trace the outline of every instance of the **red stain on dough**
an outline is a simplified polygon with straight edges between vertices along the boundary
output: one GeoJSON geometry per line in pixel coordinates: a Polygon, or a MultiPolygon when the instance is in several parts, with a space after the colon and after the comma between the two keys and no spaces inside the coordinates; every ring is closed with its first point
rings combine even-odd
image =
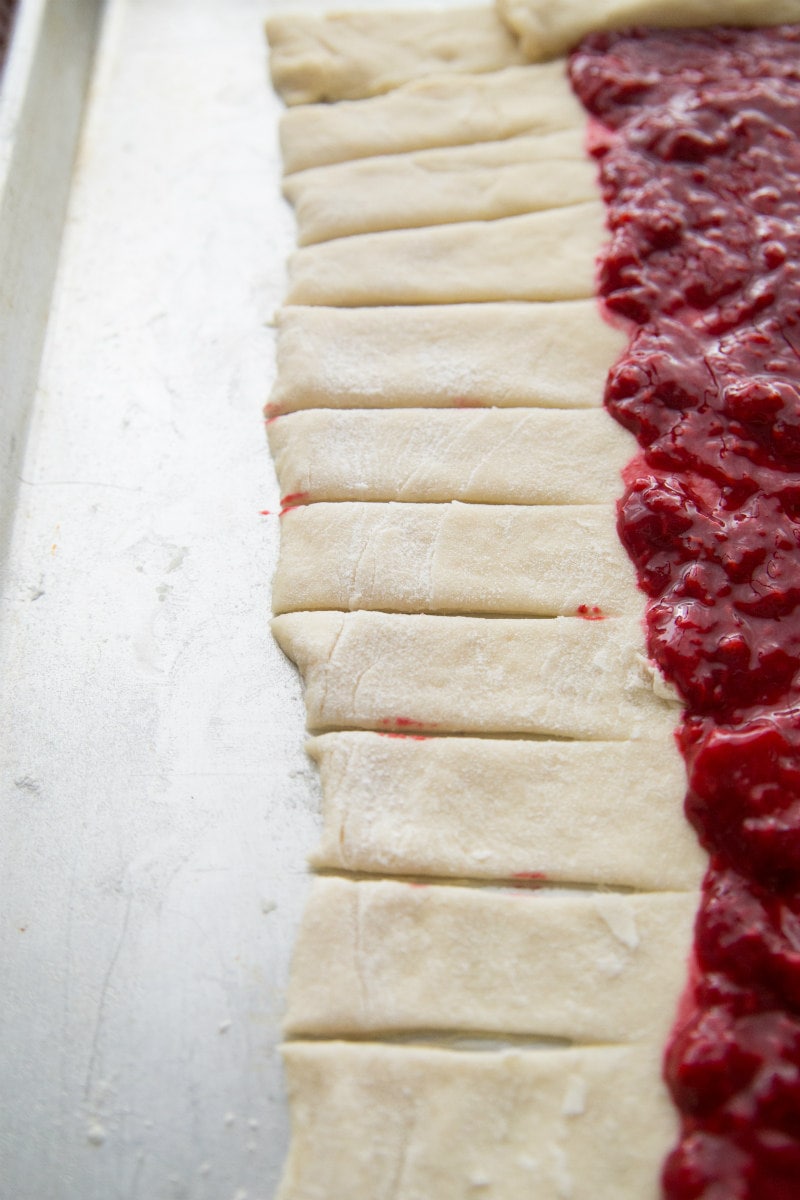
{"type": "Polygon", "coordinates": [[[606,615],[598,605],[594,605],[580,604],[576,611],[577,616],[588,621],[597,621],[606,619],[606,615]]]}
{"type": "Polygon", "coordinates": [[[411,718],[402,716],[396,717],[384,717],[380,719],[379,724],[383,726],[391,726],[397,729],[412,729],[435,728],[438,722],[424,722],[411,718]]]}
{"type": "Polygon", "coordinates": [[[310,494],[308,491],[302,491],[298,492],[290,493],[281,498],[281,506],[284,511],[289,508],[299,506],[306,503],[310,494]]]}

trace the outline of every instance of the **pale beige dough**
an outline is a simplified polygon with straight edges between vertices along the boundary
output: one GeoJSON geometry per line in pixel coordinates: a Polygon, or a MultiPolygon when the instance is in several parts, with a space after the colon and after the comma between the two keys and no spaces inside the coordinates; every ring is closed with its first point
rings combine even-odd
{"type": "MultiPolygon", "coordinates": [[[[381,409],[297,413],[270,426],[284,492],[351,500],[414,499],[414,505],[322,504],[285,513],[276,606],[361,606],[361,611],[288,612],[274,620],[275,637],[303,674],[309,728],[326,731],[311,746],[322,767],[324,828],[315,863],[339,871],[404,874],[450,882],[318,879],[303,921],[292,973],[286,1028],[296,1036],[532,1038],[629,1045],[472,1054],[403,1045],[298,1044],[287,1048],[294,1140],[279,1200],[459,1200],[484,1195],[506,1200],[657,1200],[659,1168],[677,1128],[661,1079],[661,1056],[686,973],[702,858],[681,816],[683,770],[671,738],[680,707],[645,656],[641,601],[611,529],[625,437],[600,411],[605,379],[626,338],[604,323],[594,296],[596,256],[607,233],[591,165],[575,157],[587,123],[561,62],[470,76],[440,75],[372,99],[297,108],[282,123],[288,195],[296,205],[303,248],[291,264],[290,309],[279,318],[279,376],[269,411],[381,409]],[[364,612],[364,606],[473,612],[564,612],[582,602],[633,614],[598,620],[364,612]],[[577,888],[455,886],[461,877],[495,882],[539,873],[577,888]],[[549,510],[505,508],[506,494],[546,499],[549,510]],[[469,405],[524,406],[525,412],[466,412],[469,405]],[[374,731],[431,731],[430,739],[383,737],[374,731]],[[456,498],[489,501],[485,507],[428,503],[456,498]],[[608,886],[654,889],[637,895],[608,893],[608,886]],[[537,164],[520,163],[527,142],[537,164]]],[[[385,75],[380,32],[370,68],[344,86],[377,91],[385,75]]],[[[298,87],[328,88],[314,66],[298,87]]]]}
{"type": "Polygon", "coordinates": [[[377,609],[392,612],[488,613],[541,616],[574,615],[582,604],[608,615],[641,614],[643,598],[636,584],[635,572],[617,534],[614,506],[525,506],[445,504],[353,503],[304,505],[284,514],[281,524],[281,550],[272,590],[274,612],[320,609],[377,609]]]}
{"type": "Polygon", "coordinates": [[[292,1146],[278,1200],[466,1200],[473,1197],[515,1200],[658,1200],[660,1166],[677,1133],[677,1120],[660,1077],[660,1050],[632,1046],[542,1050],[456,1051],[428,1047],[341,1043],[297,1043],[284,1047],[292,1115],[292,1146]]]}
{"type": "Polygon", "coordinates": [[[593,31],[622,28],[633,25],[648,25],[664,27],[695,27],[718,24],[749,26],[772,25],[800,22],[800,0],[708,0],[557,0],[495,0],[499,13],[519,38],[524,54],[533,61],[566,53],[587,34],[593,31]]]}
{"type": "Polygon", "coordinates": [[[644,658],[643,632],[639,619],[619,617],[596,622],[564,617],[542,620],[372,613],[304,612],[274,617],[271,628],[285,653],[297,664],[305,681],[305,699],[310,729],[322,731],[337,728],[430,729],[446,732],[510,733],[615,740],[643,736],[677,720],[677,703],[666,696],[663,683],[644,658]]]}
{"type": "Polygon", "coordinates": [[[495,879],[541,875],[552,881],[614,885],[645,889],[686,890],[698,888],[707,860],[683,814],[685,768],[671,732],[637,742],[568,742],[455,737],[413,738],[354,731],[321,735],[310,742],[308,750],[319,766],[323,801],[322,837],[311,857],[313,867],[379,874],[495,879]]]}
{"type": "Polygon", "coordinates": [[[345,160],[438,147],[500,140],[522,133],[585,128],[586,115],[571,89],[563,61],[541,65],[514,67],[486,74],[453,76],[435,75],[404,86],[387,95],[364,100],[344,101],[331,106],[317,105],[298,106],[285,114],[281,123],[281,145],[286,173],[345,160]]]}
{"type": "Polygon", "coordinates": [[[597,200],[569,207],[502,219],[360,235],[302,248],[290,256],[287,300],[294,305],[368,306],[373,305],[436,304],[490,301],[544,301],[588,298],[594,295],[596,260],[606,234],[604,205],[597,200]]]}
{"type": "Polygon", "coordinates": [[[663,1042],[671,1026],[689,957],[697,893],[611,894],[496,890],[384,881],[369,882],[320,877],[315,880],[302,922],[292,962],[285,1026],[288,1035],[338,1036],[435,1030],[561,1038],[579,1042],[663,1042]]]}
{"type": "Polygon", "coordinates": [[[615,501],[621,491],[621,471],[631,457],[631,437],[602,410],[494,409],[309,410],[291,413],[269,423],[268,434],[282,495],[309,501],[369,500],[447,501],[453,499],[477,503],[530,504],[580,504],[615,501]]]}
{"type": "Polygon", "coordinates": [[[516,40],[491,7],[427,11],[421,7],[416,11],[331,13],[323,16],[277,15],[267,19],[266,28],[271,50],[270,63],[273,85],[287,104],[362,98],[386,92],[406,82],[434,72],[491,72],[524,61],[516,40]]]}
{"type": "Polygon", "coordinates": [[[559,303],[503,304],[466,304],[350,309],[289,307],[278,314],[277,377],[268,411],[272,414],[310,408],[468,407],[472,406],[582,408],[601,406],[607,373],[625,345],[625,335],[605,321],[595,300],[559,303]]]}
{"type": "Polygon", "coordinates": [[[287,177],[283,191],[294,207],[300,246],[354,234],[498,218],[584,202],[598,197],[597,168],[585,154],[583,133],[571,129],[550,134],[517,137],[502,141],[370,158],[306,170],[287,177]]]}

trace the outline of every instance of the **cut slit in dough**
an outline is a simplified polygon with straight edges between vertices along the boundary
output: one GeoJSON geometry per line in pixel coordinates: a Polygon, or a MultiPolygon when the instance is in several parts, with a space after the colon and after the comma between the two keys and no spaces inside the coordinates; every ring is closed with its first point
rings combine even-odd
{"type": "Polygon", "coordinates": [[[341,102],[332,106],[316,105],[299,106],[286,113],[281,121],[281,145],[286,173],[346,160],[432,148],[501,140],[522,133],[542,133],[565,129],[585,130],[585,113],[571,90],[563,61],[543,65],[515,67],[483,75],[431,76],[374,99],[341,102]]]}
{"type": "Polygon", "coordinates": [[[435,226],[420,230],[398,230],[354,236],[299,249],[289,259],[288,303],[298,305],[368,306],[372,305],[443,304],[490,301],[539,301],[587,299],[594,295],[595,263],[605,236],[605,214],[602,202],[595,200],[578,205],[496,220],[435,226]]]}
{"type": "Polygon", "coordinates": [[[358,12],[336,13],[319,16],[272,16],[265,24],[271,51],[271,70],[274,86],[287,104],[362,98],[384,93],[416,78],[439,72],[476,73],[493,71],[524,62],[516,40],[491,7],[432,11],[358,12]]]}
{"type": "Polygon", "coordinates": [[[541,135],[516,137],[503,141],[363,159],[299,172],[286,178],[283,191],[294,207],[300,246],[362,233],[498,218],[579,203],[598,198],[595,166],[585,155],[583,134],[570,130],[541,135]]]}
{"type": "Polygon", "coordinates": [[[697,900],[695,892],[642,894],[513,892],[389,881],[357,882],[331,877],[314,880],[292,961],[285,1028],[290,1035],[338,1036],[435,1030],[561,1038],[584,1043],[664,1040],[672,1022],[689,952],[697,900]]]}
{"type": "Polygon", "coordinates": [[[285,512],[281,524],[281,551],[272,590],[274,612],[321,609],[375,609],[390,612],[490,613],[541,616],[574,615],[582,605],[593,615],[640,614],[642,601],[632,565],[617,536],[615,509],[610,505],[552,507],[446,504],[316,503],[285,512]]]}
{"type": "Polygon", "coordinates": [[[454,1200],[485,1195],[511,1200],[658,1200],[660,1165],[676,1133],[678,1123],[661,1080],[657,1051],[633,1046],[463,1052],[428,1047],[335,1043],[293,1043],[284,1048],[292,1115],[292,1147],[278,1200],[376,1200],[377,1196],[454,1200]]]}
{"type": "Polygon", "coordinates": [[[268,411],[273,414],[312,408],[468,407],[472,406],[578,408],[601,407],[606,375],[625,345],[625,335],[604,320],[595,299],[574,302],[472,304],[344,309],[328,307],[289,307],[278,314],[277,377],[268,411]]]}
{"type": "Polygon", "coordinates": [[[441,502],[453,500],[493,504],[568,504],[611,503],[619,497],[622,469],[630,459],[630,436],[599,409],[571,411],[540,409],[411,409],[355,410],[312,409],[288,414],[268,424],[269,440],[282,495],[306,502],[347,500],[441,502]]]}
{"type": "Polygon", "coordinates": [[[643,632],[638,619],[621,617],[591,622],[577,618],[522,619],[325,612],[290,613],[273,619],[272,630],[285,653],[296,662],[305,681],[305,702],[311,730],[356,728],[473,733],[500,733],[617,740],[650,735],[665,725],[672,729],[677,715],[676,702],[666,696],[665,685],[644,659],[643,632]]]}
{"type": "Polygon", "coordinates": [[[685,768],[671,732],[639,742],[560,742],[439,737],[422,739],[355,731],[322,735],[310,741],[309,752],[319,765],[323,800],[322,839],[310,858],[313,867],[376,874],[495,879],[530,878],[668,890],[697,889],[707,862],[683,813],[685,768]]]}

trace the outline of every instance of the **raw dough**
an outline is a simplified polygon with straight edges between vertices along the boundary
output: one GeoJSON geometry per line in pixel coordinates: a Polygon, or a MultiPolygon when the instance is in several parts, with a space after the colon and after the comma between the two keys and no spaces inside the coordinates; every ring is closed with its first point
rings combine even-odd
{"type": "Polygon", "coordinates": [[[641,614],[642,594],[636,585],[635,572],[617,534],[615,508],[610,505],[551,507],[453,504],[316,503],[285,512],[281,524],[281,551],[273,586],[273,609],[277,613],[307,609],[375,609],[391,612],[491,613],[542,616],[574,615],[582,604],[608,615],[641,614]]]}
{"type": "Polygon", "coordinates": [[[297,107],[286,113],[281,122],[281,143],[286,173],[350,159],[443,146],[495,141],[526,132],[548,132],[562,129],[585,130],[586,116],[569,85],[563,61],[534,66],[514,67],[484,75],[432,76],[372,99],[340,102],[333,106],[313,105],[297,107]]]}
{"type": "Polygon", "coordinates": [[[596,166],[586,157],[583,134],[571,129],[548,134],[516,137],[501,141],[361,159],[295,173],[285,180],[284,193],[294,206],[300,246],[361,233],[499,218],[597,199],[596,166]]]}
{"type": "Polygon", "coordinates": [[[304,612],[275,617],[271,627],[282,649],[296,662],[304,678],[309,727],[316,730],[353,727],[451,732],[511,733],[612,740],[643,736],[675,723],[678,708],[643,657],[643,631],[638,618],[609,618],[598,622],[562,617],[539,620],[370,613],[304,612]]]}
{"type": "Polygon", "coordinates": [[[625,335],[605,321],[595,300],[573,302],[470,304],[368,309],[286,308],[278,316],[277,377],[268,411],[273,414],[309,408],[533,406],[574,409],[601,406],[607,373],[625,345],[625,335]]]}
{"type": "Polygon", "coordinates": [[[606,234],[604,205],[598,199],[570,207],[496,220],[360,235],[299,249],[289,259],[289,304],[352,306],[452,303],[517,300],[543,301],[588,298],[594,295],[595,264],[606,234]]]}
{"type": "Polygon", "coordinates": [[[588,33],[597,30],[622,28],[633,25],[646,25],[670,27],[694,27],[718,24],[747,26],[772,25],[800,22],[800,0],[708,0],[557,0],[496,0],[499,13],[521,40],[521,46],[527,58],[533,61],[566,53],[588,33]]]}
{"type": "MultiPolygon", "coordinates": [[[[703,857],[680,813],[683,770],[672,739],[678,703],[644,655],[642,601],[611,528],[626,437],[600,410],[605,379],[626,338],[603,321],[594,297],[595,262],[606,228],[589,164],[577,155],[587,124],[560,62],[475,75],[430,77],[377,98],[294,109],[281,126],[288,181],[305,247],[291,261],[290,307],[279,319],[278,380],[272,397],[270,434],[287,503],[318,501],[285,514],[275,605],[307,608],[275,618],[275,637],[303,672],[309,727],[327,732],[311,744],[322,770],[324,830],[314,862],[330,870],[437,877],[448,884],[318,878],[302,927],[293,970],[287,1027],[294,1035],[413,1038],[458,1036],[636,1042],[635,1046],[471,1053],[401,1045],[300,1044],[287,1047],[294,1140],[279,1200],[458,1200],[481,1195],[518,1200],[656,1200],[660,1166],[677,1124],[661,1083],[660,1058],[685,976],[703,857]],[[329,611],[359,606],[492,613],[564,613],[582,604],[627,614],[595,620],[329,611]],[[518,877],[523,889],[456,885],[461,877],[494,881],[518,877]],[[578,887],[543,891],[527,885],[538,874],[578,887]],[[605,894],[607,886],[665,889],[637,895],[605,894]],[[507,501],[546,502],[548,508],[503,507],[507,501]]],[[[389,54],[380,18],[370,52],[348,29],[322,67],[318,48],[332,23],[298,23],[300,42],[313,26],[310,72],[295,55],[294,98],[379,90],[442,46],[409,17],[389,54]]]]}
{"type": "Polygon", "coordinates": [[[677,1133],[677,1120],[660,1077],[660,1051],[629,1046],[537,1051],[468,1052],[406,1045],[350,1044],[293,1043],[284,1048],[292,1115],[292,1145],[278,1200],[378,1200],[463,1200],[467,1197],[528,1200],[660,1200],[660,1166],[677,1133]]]}
{"type": "Polygon", "coordinates": [[[267,20],[266,28],[271,50],[270,65],[274,87],[288,104],[361,98],[383,93],[413,79],[436,72],[486,72],[523,62],[518,43],[491,7],[436,11],[356,12],[327,14],[323,16],[276,15],[267,20]]]}
{"type": "MultiPolygon", "coordinates": [[[[454,499],[478,503],[527,504],[581,504],[616,501],[621,491],[621,471],[631,457],[630,435],[599,409],[572,411],[540,409],[444,409],[350,410],[314,409],[289,414],[268,423],[268,436],[282,495],[308,501],[370,500],[448,501],[454,499]]],[[[418,310],[402,310],[416,316],[418,310]]]]}
{"type": "Polygon", "coordinates": [[[389,881],[360,882],[320,877],[314,881],[293,956],[285,1028],[289,1035],[337,1036],[434,1030],[562,1038],[586,1043],[664,1041],[673,1020],[690,953],[697,893],[613,894],[493,890],[389,881]]]}
{"type": "Polygon", "coordinates": [[[323,800],[322,838],[310,859],[316,868],[383,874],[495,879],[544,876],[549,880],[671,890],[697,889],[707,860],[683,814],[685,768],[671,732],[637,742],[569,742],[459,737],[414,738],[355,731],[320,735],[309,743],[309,752],[319,765],[323,800]]]}

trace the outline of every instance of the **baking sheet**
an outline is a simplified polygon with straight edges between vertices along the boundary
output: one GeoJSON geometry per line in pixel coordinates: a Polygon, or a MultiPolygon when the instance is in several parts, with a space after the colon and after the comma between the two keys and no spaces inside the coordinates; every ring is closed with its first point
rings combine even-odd
{"type": "Polygon", "coordinates": [[[259,1200],[272,1193],[288,1135],[275,1045],[291,938],[306,888],[304,854],[314,835],[314,781],[302,749],[299,683],[268,635],[268,586],[277,538],[276,522],[258,515],[277,500],[259,413],[270,383],[272,334],[266,322],[283,294],[283,260],[293,238],[291,216],[279,199],[275,101],[267,84],[261,25],[265,4],[250,0],[114,0],[108,8],[77,170],[21,482],[3,599],[5,793],[0,841],[3,999],[1,1194],[18,1200],[209,1197],[259,1200]]]}
{"type": "Polygon", "coordinates": [[[102,29],[25,453],[3,586],[0,669],[5,684],[0,722],[4,770],[0,838],[1,1062],[0,1195],[20,1200],[263,1200],[274,1193],[288,1141],[288,1122],[277,1045],[290,948],[309,883],[304,861],[317,825],[317,782],[303,749],[304,716],[297,675],[268,636],[269,584],[277,549],[277,494],[260,415],[274,372],[271,315],[281,301],[294,222],[279,193],[278,102],[269,88],[261,23],[270,10],[326,7],[259,0],[109,0],[102,29]]]}

